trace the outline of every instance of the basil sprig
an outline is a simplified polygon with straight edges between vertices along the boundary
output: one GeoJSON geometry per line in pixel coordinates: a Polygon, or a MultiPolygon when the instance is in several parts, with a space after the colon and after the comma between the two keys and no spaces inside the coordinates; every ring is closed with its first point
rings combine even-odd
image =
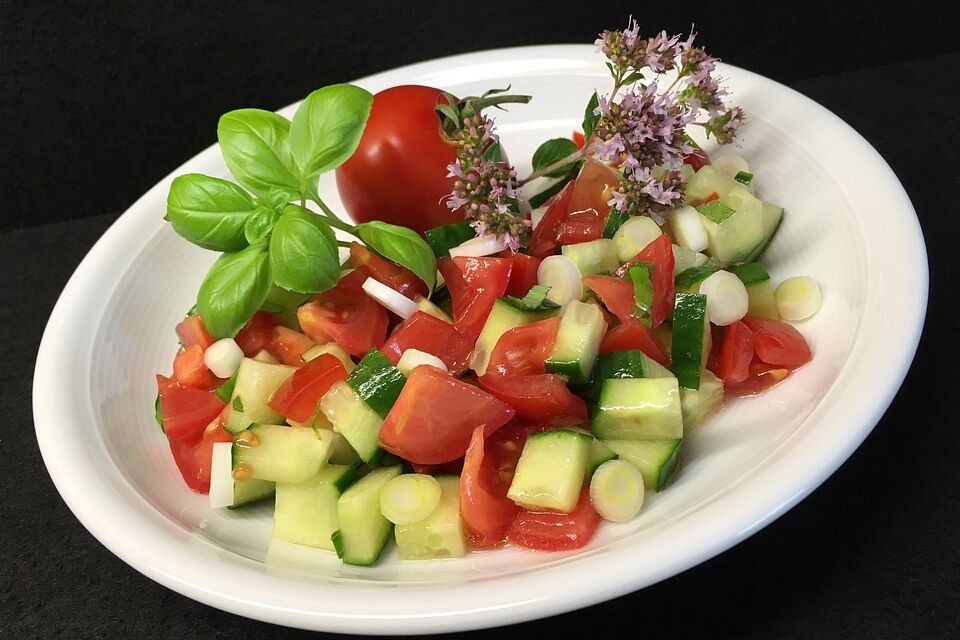
{"type": "Polygon", "coordinates": [[[413,271],[432,291],[436,278],[436,263],[432,250],[422,238],[410,229],[380,222],[352,226],[337,218],[320,198],[316,187],[319,176],[342,165],[357,150],[372,106],[373,96],[362,88],[344,83],[315,90],[301,103],[291,121],[275,113],[258,109],[238,109],[221,116],[216,132],[224,161],[236,182],[199,174],[187,174],[173,179],[168,196],[166,218],[179,235],[202,248],[224,252],[207,273],[198,293],[197,310],[210,334],[218,338],[234,336],[276,290],[303,297],[328,290],[337,284],[341,271],[335,228],[360,238],[381,255],[413,271]],[[325,212],[321,216],[304,207],[307,200],[315,203],[325,212]]]}

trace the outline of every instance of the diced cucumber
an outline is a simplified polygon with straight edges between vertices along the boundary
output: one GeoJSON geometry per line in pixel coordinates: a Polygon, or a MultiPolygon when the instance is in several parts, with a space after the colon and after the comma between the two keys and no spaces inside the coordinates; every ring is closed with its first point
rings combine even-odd
{"type": "Polygon", "coordinates": [[[330,465],[341,465],[356,466],[362,461],[356,452],[344,436],[340,433],[334,430],[332,425],[320,411],[318,418],[322,418],[330,426],[318,426],[315,421],[314,426],[317,429],[322,428],[328,430],[333,440],[331,447],[331,454],[329,460],[330,465]]]}
{"type": "Polygon", "coordinates": [[[387,482],[401,473],[401,467],[397,465],[375,469],[344,491],[337,502],[338,529],[332,534],[331,538],[338,556],[347,564],[365,566],[369,566],[375,563],[389,539],[393,525],[382,515],[380,507],[380,492],[387,482]]]}
{"type": "Polygon", "coordinates": [[[673,373],[668,369],[647,356],[641,350],[626,350],[624,351],[615,351],[599,355],[592,373],[591,385],[597,395],[599,394],[600,388],[606,379],[675,377],[673,373]]]}
{"type": "Polygon", "coordinates": [[[674,258],[674,274],[677,276],[687,270],[692,268],[701,266],[707,263],[708,257],[704,254],[674,244],[672,247],[674,258]]]}
{"type": "Polygon", "coordinates": [[[781,225],[784,213],[784,208],[773,204],[764,203],[762,209],[762,237],[760,241],[749,253],[743,260],[747,262],[752,262],[758,260],[764,253],[781,225]]]}
{"type": "Polygon", "coordinates": [[[675,276],[675,288],[677,293],[699,293],[700,284],[708,277],[720,269],[712,263],[708,262],[701,265],[687,269],[675,276]]]}
{"type": "Polygon", "coordinates": [[[734,262],[744,260],[752,254],[764,238],[763,204],[741,185],[737,185],[721,198],[720,202],[733,210],[732,215],[723,219],[719,224],[706,216],[701,216],[707,233],[709,246],[707,252],[716,261],[722,265],[728,265],[734,262]]]}
{"type": "Polygon", "coordinates": [[[677,464],[682,441],[680,438],[670,440],[649,440],[645,441],[627,440],[616,440],[606,441],[607,446],[617,453],[620,460],[625,460],[635,465],[640,471],[646,488],[654,490],[658,492],[664,489],[677,464]]]}
{"type": "Polygon", "coordinates": [[[616,245],[612,239],[603,238],[586,242],[561,246],[561,253],[577,266],[582,276],[587,276],[602,273],[609,273],[615,271],[620,265],[618,258],[616,245]]]}
{"type": "Polygon", "coordinates": [[[295,367],[285,365],[264,363],[248,358],[244,358],[237,372],[237,380],[230,400],[235,402],[238,397],[242,403],[242,411],[251,423],[270,424],[282,422],[283,416],[269,407],[267,402],[276,390],[296,371],[295,367]]]}
{"type": "Polygon", "coordinates": [[[251,358],[256,361],[271,364],[280,364],[280,361],[268,351],[265,349],[261,349],[251,358]]]}
{"type": "Polygon", "coordinates": [[[324,354],[329,354],[338,358],[346,369],[348,373],[353,371],[356,366],[348,352],[336,342],[330,342],[322,345],[316,345],[310,348],[301,355],[301,360],[306,363],[324,354]]]}
{"type": "Polygon", "coordinates": [[[469,223],[464,221],[432,228],[425,231],[424,235],[427,243],[437,258],[448,256],[451,248],[459,245],[466,241],[476,237],[477,233],[469,223]]]}
{"type": "Polygon", "coordinates": [[[681,386],[691,389],[699,389],[701,373],[711,348],[711,333],[707,310],[707,297],[699,294],[677,293],[675,300],[673,323],[673,334],[671,354],[672,368],[681,386]]]}
{"type": "Polygon", "coordinates": [[[491,353],[500,337],[511,329],[523,326],[558,315],[560,309],[553,309],[537,311],[526,311],[518,309],[502,298],[498,298],[494,303],[493,307],[477,339],[472,363],[472,367],[479,376],[485,375],[491,353]]]}
{"type": "Polygon", "coordinates": [[[768,273],[761,263],[753,262],[731,267],[730,271],[742,281],[746,288],[749,300],[748,316],[758,316],[779,319],[778,313],[774,297],[774,290],[768,273]]]}
{"type": "Polygon", "coordinates": [[[420,297],[416,300],[418,308],[420,311],[451,324],[453,323],[452,318],[438,306],[429,299],[424,297],[420,297]]]}
{"type": "Polygon", "coordinates": [[[332,424],[335,431],[343,436],[364,462],[373,463],[380,457],[379,435],[383,420],[346,382],[338,382],[332,386],[321,399],[320,404],[321,411],[332,424]]]}
{"type": "Polygon", "coordinates": [[[254,478],[237,481],[233,476],[233,467],[232,444],[227,442],[213,444],[210,471],[210,486],[209,495],[211,508],[237,508],[269,497],[274,494],[275,483],[254,478]]]}
{"type": "Polygon", "coordinates": [[[440,503],[428,517],[413,524],[395,525],[395,535],[400,557],[405,560],[420,559],[454,558],[464,556],[467,551],[467,541],[460,511],[459,476],[441,476],[436,478],[441,490],[440,503]]]}
{"type": "Polygon", "coordinates": [[[353,467],[345,466],[326,465],[314,478],[302,483],[277,483],[273,528],[273,538],[282,541],[330,551],[334,551],[331,535],[338,529],[337,504],[342,492],[357,475],[353,467]]]}
{"type": "Polygon", "coordinates": [[[346,381],[372,409],[382,418],[386,417],[399,395],[406,381],[406,377],[377,349],[371,349],[364,357],[349,376],[346,381]]]}
{"type": "Polygon", "coordinates": [[[705,165],[694,174],[687,183],[685,190],[685,202],[704,201],[715,192],[721,200],[731,189],[742,186],[730,177],[721,173],[711,165],[705,165]]]}
{"type": "Polygon", "coordinates": [[[574,383],[584,383],[589,380],[598,352],[600,343],[606,331],[606,323],[602,314],[597,306],[575,300],[568,304],[562,314],[553,350],[545,363],[546,371],[559,374],[574,383]]]}
{"type": "Polygon", "coordinates": [[[234,435],[243,431],[256,424],[245,412],[237,410],[231,406],[227,413],[224,425],[225,430],[234,435]]]}
{"type": "Polygon", "coordinates": [[[607,461],[615,459],[618,457],[616,453],[600,440],[592,437],[588,460],[586,480],[589,480],[598,467],[607,461]]]}
{"type": "Polygon", "coordinates": [[[705,369],[701,374],[700,386],[697,390],[680,387],[680,398],[684,429],[694,428],[702,425],[713,415],[719,411],[723,404],[724,390],[723,382],[710,371],[705,369]]]}
{"type": "Polygon", "coordinates": [[[603,440],[614,439],[620,440],[625,439],[639,440],[677,438],[682,437],[683,427],[679,386],[675,377],[665,378],[606,379],[602,384],[596,409],[592,419],[592,430],[595,436],[603,440]]]}
{"type": "Polygon", "coordinates": [[[307,481],[314,476],[329,459],[333,439],[325,430],[315,430],[311,428],[274,425],[255,425],[235,437],[232,450],[234,472],[263,480],[294,483],[307,481]]]}
{"type": "Polygon", "coordinates": [[[553,510],[570,513],[577,503],[589,463],[592,437],[578,430],[560,429],[533,434],[527,438],[517,464],[515,474],[507,494],[510,499],[524,508],[553,510]]]}

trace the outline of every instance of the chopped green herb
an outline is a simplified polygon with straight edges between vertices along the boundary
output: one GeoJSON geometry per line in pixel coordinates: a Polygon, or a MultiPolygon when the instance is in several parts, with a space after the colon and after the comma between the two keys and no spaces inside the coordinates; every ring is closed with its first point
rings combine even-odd
{"type": "Polygon", "coordinates": [[[523,311],[532,311],[558,308],[558,305],[546,297],[551,287],[544,285],[534,285],[522,299],[515,296],[506,296],[504,299],[507,303],[516,308],[523,311]]]}
{"type": "Polygon", "coordinates": [[[714,200],[710,202],[697,207],[697,211],[715,223],[720,224],[734,214],[735,210],[730,207],[719,200],[714,200]]]}
{"type": "Polygon", "coordinates": [[[734,178],[737,181],[745,185],[749,185],[753,178],[753,173],[739,171],[734,178]]]}
{"type": "Polygon", "coordinates": [[[630,215],[615,208],[611,208],[603,233],[603,238],[612,239],[617,230],[629,219],[630,215]]]}
{"type": "Polygon", "coordinates": [[[640,262],[634,264],[628,269],[627,273],[634,287],[636,316],[645,324],[649,324],[649,316],[652,308],[653,296],[652,274],[656,266],[649,263],[640,262]]]}
{"type": "Polygon", "coordinates": [[[240,397],[238,396],[233,400],[232,407],[235,411],[242,412],[244,411],[244,407],[240,397]]]}

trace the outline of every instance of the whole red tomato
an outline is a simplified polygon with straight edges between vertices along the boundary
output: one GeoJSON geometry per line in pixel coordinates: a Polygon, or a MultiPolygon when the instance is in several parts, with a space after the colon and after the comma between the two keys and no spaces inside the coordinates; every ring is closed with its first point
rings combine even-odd
{"type": "Polygon", "coordinates": [[[433,110],[442,92],[438,89],[414,84],[388,88],[375,95],[371,112],[358,148],[351,158],[335,171],[338,189],[346,211],[357,223],[378,220],[409,227],[421,233],[430,228],[463,220],[462,213],[451,211],[444,201],[453,188],[453,178],[449,178],[447,166],[456,160],[456,148],[442,138],[439,118],[433,110]]]}

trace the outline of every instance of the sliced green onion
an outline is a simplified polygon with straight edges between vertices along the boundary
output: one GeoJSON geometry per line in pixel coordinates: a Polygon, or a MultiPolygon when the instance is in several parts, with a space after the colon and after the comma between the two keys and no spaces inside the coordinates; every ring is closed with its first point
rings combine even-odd
{"type": "Polygon", "coordinates": [[[437,480],[429,475],[412,473],[400,475],[387,482],[382,489],[380,497],[381,514],[388,520],[398,525],[408,525],[416,523],[430,516],[440,503],[441,497],[441,488],[437,480]]]}
{"type": "Polygon", "coordinates": [[[644,498],[644,487],[642,475],[635,466],[624,460],[615,459],[602,463],[594,473],[590,483],[589,494],[593,507],[602,518],[614,522],[624,522],[630,520],[640,512],[644,498]]]}

